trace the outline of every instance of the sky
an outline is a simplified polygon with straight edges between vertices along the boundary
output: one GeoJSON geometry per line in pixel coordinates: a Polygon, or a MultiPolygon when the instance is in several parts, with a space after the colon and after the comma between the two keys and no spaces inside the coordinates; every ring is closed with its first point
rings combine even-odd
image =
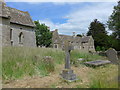
{"type": "Polygon", "coordinates": [[[49,26],[51,31],[58,29],[59,33],[62,34],[68,35],[72,35],[73,32],[76,32],[76,34],[86,34],[88,30],[88,28],[90,24],[94,19],[98,19],[101,22],[105,24],[106,24],[107,21],[109,17],[112,13],[113,11],[113,7],[117,5],[117,1],[115,2],[7,2],[7,6],[8,6],[24,11],[28,11],[30,14],[33,20],[39,20],[40,23],[44,23],[48,26],[49,26]]]}

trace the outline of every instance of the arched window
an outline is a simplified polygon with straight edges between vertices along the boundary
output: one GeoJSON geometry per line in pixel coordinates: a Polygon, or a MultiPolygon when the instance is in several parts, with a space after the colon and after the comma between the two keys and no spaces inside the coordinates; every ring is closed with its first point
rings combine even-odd
{"type": "Polygon", "coordinates": [[[22,31],[19,35],[19,43],[22,44],[23,44],[23,39],[24,37],[22,31]]]}

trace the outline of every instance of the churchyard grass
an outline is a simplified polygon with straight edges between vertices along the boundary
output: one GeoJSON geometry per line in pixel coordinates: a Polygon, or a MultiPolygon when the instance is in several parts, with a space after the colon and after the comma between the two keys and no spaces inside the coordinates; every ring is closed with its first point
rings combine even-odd
{"type": "MultiPolygon", "coordinates": [[[[65,52],[61,50],[57,49],[47,48],[39,48],[13,47],[3,47],[2,58],[2,75],[3,83],[7,80],[12,80],[21,79],[26,76],[30,76],[30,77],[34,76],[38,76],[43,77],[50,76],[50,73],[55,73],[55,75],[59,75],[61,70],[65,67],[64,66],[65,52]],[[51,63],[48,65],[41,61],[43,61],[44,56],[51,56],[53,59],[54,63],[51,63]],[[35,57],[36,55],[38,58],[37,60],[35,57]]],[[[78,82],[69,83],[69,84],[61,80],[60,82],[54,83],[51,82],[51,85],[48,86],[52,88],[62,87],[66,87],[83,88],[112,88],[110,87],[115,88],[117,87],[116,80],[118,74],[117,73],[117,66],[112,64],[104,66],[101,66],[97,68],[87,67],[84,64],[80,63],[81,64],[77,67],[74,67],[74,63],[73,65],[71,65],[77,76],[80,80],[76,81],[78,82]]],[[[85,58],[87,62],[88,61],[102,59],[102,60],[106,58],[97,55],[93,55],[83,52],[77,50],[73,50],[72,52],[71,50],[71,61],[74,62],[79,58],[85,58]]]]}
{"type": "MultiPolygon", "coordinates": [[[[33,48],[17,47],[5,47],[3,48],[2,69],[2,73],[3,79],[12,79],[19,78],[26,75],[30,75],[31,76],[37,73],[39,74],[39,70],[42,75],[43,76],[48,74],[47,70],[46,70],[47,68],[45,64],[45,63],[42,62],[44,56],[51,56],[54,60],[55,64],[59,64],[63,63],[64,59],[64,55],[63,51],[59,50],[60,51],[48,48],[33,48]],[[40,57],[39,58],[37,61],[35,58],[36,55],[40,57]]],[[[49,65],[49,68],[53,69],[52,65],[49,65]]]]}

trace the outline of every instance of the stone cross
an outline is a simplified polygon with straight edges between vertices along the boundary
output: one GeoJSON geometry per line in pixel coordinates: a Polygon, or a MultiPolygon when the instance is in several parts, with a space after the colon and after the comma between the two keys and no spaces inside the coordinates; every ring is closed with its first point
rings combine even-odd
{"type": "Polygon", "coordinates": [[[65,63],[65,69],[70,69],[70,51],[73,50],[73,46],[71,45],[70,45],[69,41],[65,41],[65,44],[64,49],[66,54],[65,63]]]}
{"type": "Polygon", "coordinates": [[[117,51],[115,49],[111,48],[107,50],[106,53],[107,56],[110,61],[115,64],[119,64],[118,56],[117,55],[117,51]]]}
{"type": "Polygon", "coordinates": [[[61,71],[63,72],[60,74],[62,77],[64,79],[71,82],[72,81],[78,80],[76,78],[76,76],[73,72],[73,70],[71,70],[70,63],[70,51],[73,50],[73,46],[68,42],[70,41],[65,41],[64,47],[63,50],[64,50],[66,54],[65,61],[65,69],[61,71]]]}

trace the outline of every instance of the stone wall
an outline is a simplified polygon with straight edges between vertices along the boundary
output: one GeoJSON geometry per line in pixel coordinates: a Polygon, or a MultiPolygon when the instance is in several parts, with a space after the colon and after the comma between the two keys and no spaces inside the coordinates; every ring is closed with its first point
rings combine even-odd
{"type": "Polygon", "coordinates": [[[20,25],[15,24],[11,23],[10,24],[10,19],[6,18],[2,18],[2,23],[0,23],[1,32],[2,32],[0,35],[2,35],[1,39],[2,37],[2,43],[1,41],[2,45],[3,46],[26,46],[35,47],[36,45],[36,40],[34,28],[32,27],[20,25]],[[21,32],[23,35],[23,43],[20,43],[19,40],[19,36],[21,32]],[[9,31],[13,30],[12,31],[12,32],[9,31]]]}
{"type": "Polygon", "coordinates": [[[28,46],[35,47],[36,45],[36,41],[34,28],[20,25],[14,24],[10,24],[12,32],[12,45],[15,46],[28,46]],[[21,32],[23,36],[22,39],[23,39],[21,44],[19,41],[20,37],[21,32]]]}
{"type": "Polygon", "coordinates": [[[2,18],[2,26],[1,24],[2,30],[2,46],[9,46],[10,44],[10,19],[4,18],[2,18]]]}

